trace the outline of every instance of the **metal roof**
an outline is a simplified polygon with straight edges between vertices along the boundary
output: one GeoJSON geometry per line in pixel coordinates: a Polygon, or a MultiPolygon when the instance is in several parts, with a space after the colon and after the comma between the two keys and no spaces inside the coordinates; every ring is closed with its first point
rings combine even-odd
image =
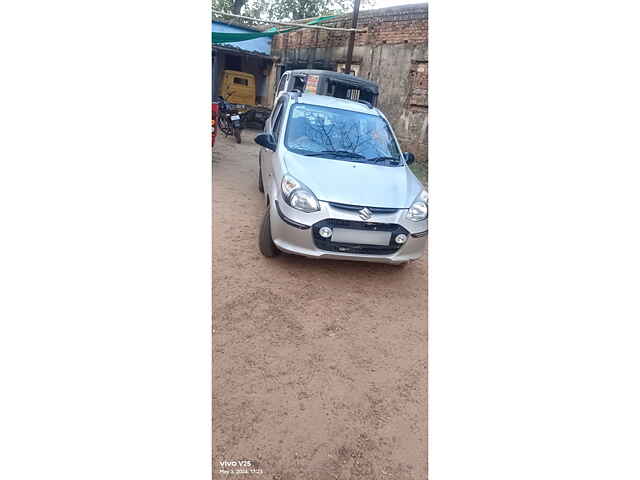
{"type": "Polygon", "coordinates": [[[230,44],[216,44],[212,46],[212,51],[219,51],[236,55],[242,55],[246,56],[259,57],[264,59],[273,61],[276,57],[271,56],[263,53],[262,52],[245,50],[230,44]]]}
{"type": "Polygon", "coordinates": [[[211,24],[216,23],[231,26],[236,28],[243,29],[249,32],[260,32],[263,31],[253,26],[250,26],[243,22],[234,19],[230,19],[220,20],[214,19],[211,24]]]}

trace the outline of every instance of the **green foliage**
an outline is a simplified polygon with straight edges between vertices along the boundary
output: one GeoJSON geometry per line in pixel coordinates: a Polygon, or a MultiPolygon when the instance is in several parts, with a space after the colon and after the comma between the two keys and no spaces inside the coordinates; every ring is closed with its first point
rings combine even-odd
{"type": "Polygon", "coordinates": [[[240,14],[243,6],[247,3],[247,0],[212,0],[212,8],[216,10],[222,11],[235,14],[240,14]]]}
{"type": "MultiPolygon", "coordinates": [[[[302,19],[334,14],[350,13],[353,8],[353,0],[213,0],[213,8],[217,10],[233,13],[234,6],[240,5],[242,15],[266,20],[283,21],[302,19]]],[[[361,0],[361,8],[373,5],[374,0],[361,0]]]]}
{"type": "Polygon", "coordinates": [[[229,13],[231,13],[233,2],[233,0],[212,0],[212,7],[214,10],[223,11],[229,13]]]}

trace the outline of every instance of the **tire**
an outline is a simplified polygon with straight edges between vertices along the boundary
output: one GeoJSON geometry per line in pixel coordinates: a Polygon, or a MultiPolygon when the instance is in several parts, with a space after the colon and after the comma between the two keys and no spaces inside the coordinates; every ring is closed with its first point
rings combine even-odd
{"type": "Polygon", "coordinates": [[[219,122],[219,126],[221,131],[227,136],[231,135],[232,134],[232,130],[227,117],[225,116],[221,116],[219,122]]]}
{"type": "Polygon", "coordinates": [[[233,133],[236,140],[236,143],[239,144],[241,143],[241,129],[236,127],[233,128],[233,133]]]}
{"type": "Polygon", "coordinates": [[[259,192],[264,193],[264,188],[262,176],[261,164],[261,160],[259,157],[259,163],[258,182],[258,188],[259,192]]]}
{"type": "Polygon", "coordinates": [[[259,235],[259,247],[262,254],[266,257],[272,257],[277,256],[278,252],[277,248],[273,242],[271,231],[270,222],[270,209],[268,205],[262,223],[259,235]]]}

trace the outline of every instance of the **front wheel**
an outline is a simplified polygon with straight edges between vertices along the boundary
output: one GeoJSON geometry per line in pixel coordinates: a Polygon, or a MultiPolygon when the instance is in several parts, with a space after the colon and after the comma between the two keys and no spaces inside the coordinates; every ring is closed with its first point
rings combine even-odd
{"type": "Polygon", "coordinates": [[[262,223],[259,235],[259,247],[262,254],[266,257],[272,257],[277,256],[278,252],[277,248],[274,243],[272,237],[270,223],[270,209],[268,205],[262,223]]]}
{"type": "Polygon", "coordinates": [[[225,116],[221,116],[219,122],[219,127],[222,132],[227,136],[231,135],[232,133],[232,127],[230,124],[230,120],[225,116]]]}
{"type": "Polygon", "coordinates": [[[233,129],[233,133],[236,140],[236,143],[239,144],[241,143],[241,129],[238,127],[234,127],[233,129]]]}

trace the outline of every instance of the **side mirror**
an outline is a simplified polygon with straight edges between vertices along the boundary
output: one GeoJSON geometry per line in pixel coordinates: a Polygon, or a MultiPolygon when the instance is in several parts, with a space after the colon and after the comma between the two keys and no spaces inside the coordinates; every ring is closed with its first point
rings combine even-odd
{"type": "Polygon", "coordinates": [[[406,164],[409,165],[415,162],[415,157],[413,153],[408,152],[404,152],[403,154],[406,164]]]}
{"type": "Polygon", "coordinates": [[[276,149],[276,144],[275,139],[272,134],[266,133],[262,133],[255,137],[255,142],[259,145],[270,150],[275,151],[276,149]]]}

